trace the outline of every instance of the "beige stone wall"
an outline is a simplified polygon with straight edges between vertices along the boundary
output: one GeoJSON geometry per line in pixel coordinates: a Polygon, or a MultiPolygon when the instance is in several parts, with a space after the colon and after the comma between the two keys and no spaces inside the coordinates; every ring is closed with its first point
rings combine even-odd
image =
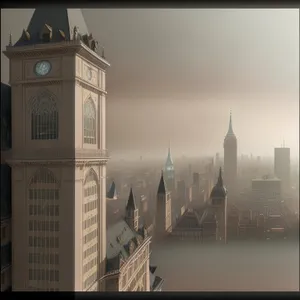
{"type": "MultiPolygon", "coordinates": [[[[106,253],[106,164],[107,159],[99,154],[106,146],[105,137],[105,71],[100,68],[100,61],[98,66],[90,62],[85,58],[67,49],[69,45],[65,44],[66,50],[51,56],[44,45],[35,47],[36,55],[26,48],[19,48],[20,55],[11,54],[10,63],[10,83],[12,87],[12,155],[8,159],[12,169],[12,213],[13,219],[12,242],[14,250],[12,260],[12,283],[14,291],[43,290],[80,291],[84,289],[83,259],[84,247],[82,240],[84,218],[83,214],[84,182],[87,172],[92,168],[96,174],[98,190],[98,219],[96,226],[98,230],[97,236],[98,244],[96,255],[98,259],[95,267],[97,271],[97,279],[101,278],[105,271],[104,264],[106,253]],[[31,178],[40,167],[47,168],[53,173],[59,185],[59,230],[55,232],[35,232],[34,236],[43,238],[47,235],[59,238],[59,246],[53,251],[59,255],[59,263],[54,269],[59,272],[59,280],[45,286],[45,281],[29,280],[29,269],[49,270],[49,264],[29,262],[29,255],[34,251],[29,245],[29,237],[33,235],[29,228],[30,221],[40,221],[40,216],[34,217],[29,215],[28,211],[30,203],[28,194],[31,178]],[[45,94],[54,100],[57,107],[59,118],[59,135],[57,140],[31,140],[31,111],[34,101],[45,94]],[[85,100],[90,97],[96,107],[97,141],[96,145],[87,145],[83,143],[83,105],[85,100]],[[51,71],[46,76],[37,77],[34,71],[35,64],[41,60],[48,60],[52,66],[51,71]],[[76,150],[90,150],[99,152],[82,152],[79,160],[70,162],[69,159],[74,159],[76,150]],[[87,72],[90,68],[92,76],[88,77],[87,72]],[[91,159],[95,162],[90,164],[91,159]]],[[[98,281],[90,283],[89,290],[99,290],[98,281]]],[[[60,51],[61,45],[51,45],[55,51],[60,51]]],[[[48,253],[52,254],[51,249],[47,249],[48,253]]],[[[94,62],[98,60],[93,58],[94,62]]]]}

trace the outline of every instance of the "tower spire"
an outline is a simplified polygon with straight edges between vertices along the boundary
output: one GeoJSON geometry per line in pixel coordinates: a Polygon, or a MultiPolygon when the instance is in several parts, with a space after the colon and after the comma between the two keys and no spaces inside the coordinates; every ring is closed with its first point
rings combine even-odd
{"type": "Polygon", "coordinates": [[[131,185],[130,192],[128,200],[126,207],[127,211],[128,209],[132,209],[135,210],[136,209],[135,196],[134,198],[133,191],[132,187],[131,185]]]}
{"type": "Polygon", "coordinates": [[[234,134],[232,126],[232,112],[230,109],[230,116],[229,125],[228,134],[234,134]]]}
{"type": "Polygon", "coordinates": [[[161,176],[160,180],[157,194],[165,194],[166,192],[166,187],[163,175],[163,169],[161,172],[161,176]]]}
{"type": "Polygon", "coordinates": [[[219,175],[217,183],[218,186],[223,186],[222,170],[221,166],[219,170],[219,175]]]}

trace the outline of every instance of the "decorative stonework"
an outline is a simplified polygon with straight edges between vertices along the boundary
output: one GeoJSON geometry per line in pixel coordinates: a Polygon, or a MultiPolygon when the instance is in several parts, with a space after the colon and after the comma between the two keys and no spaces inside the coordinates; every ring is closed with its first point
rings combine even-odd
{"type": "Polygon", "coordinates": [[[89,82],[86,82],[79,78],[76,78],[76,84],[86,89],[98,94],[106,95],[107,93],[106,91],[99,88],[93,85],[88,83],[89,82]]]}

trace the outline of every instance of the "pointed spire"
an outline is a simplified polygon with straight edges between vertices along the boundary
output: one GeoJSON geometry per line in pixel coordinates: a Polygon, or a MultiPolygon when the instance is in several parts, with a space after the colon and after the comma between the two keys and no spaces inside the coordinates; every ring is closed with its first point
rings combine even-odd
{"type": "Polygon", "coordinates": [[[166,194],[166,187],[163,175],[163,169],[161,172],[161,176],[158,188],[158,190],[157,194],[166,194]]]}
{"type": "Polygon", "coordinates": [[[230,109],[230,116],[229,127],[227,135],[228,134],[232,134],[230,135],[234,134],[232,126],[232,112],[230,109]]]}
{"type": "Polygon", "coordinates": [[[130,191],[130,192],[128,200],[126,207],[126,210],[131,209],[135,210],[136,208],[135,198],[133,194],[133,190],[131,186],[130,191]]]}
{"type": "Polygon", "coordinates": [[[107,194],[107,198],[115,200],[117,199],[117,195],[115,182],[113,181],[109,190],[107,194]]]}
{"type": "Polygon", "coordinates": [[[222,170],[221,166],[219,170],[219,175],[217,183],[218,186],[223,186],[222,170]]]}
{"type": "Polygon", "coordinates": [[[173,162],[171,154],[171,143],[169,139],[168,153],[166,162],[166,166],[170,166],[173,165],[173,162]]]}

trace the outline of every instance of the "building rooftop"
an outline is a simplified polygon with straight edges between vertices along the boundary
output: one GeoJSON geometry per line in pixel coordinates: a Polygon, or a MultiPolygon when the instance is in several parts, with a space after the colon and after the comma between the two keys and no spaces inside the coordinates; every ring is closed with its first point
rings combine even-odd
{"type": "Polygon", "coordinates": [[[143,232],[143,227],[137,232],[130,228],[126,221],[122,218],[112,225],[108,227],[107,232],[107,271],[110,271],[119,269],[121,259],[126,260],[135,250],[139,245],[143,243],[145,236],[143,232]]]}
{"type": "Polygon", "coordinates": [[[75,26],[77,27],[79,35],[88,35],[89,33],[84,18],[82,14],[81,9],[72,9],[64,8],[60,6],[51,6],[47,7],[36,8],[25,32],[21,36],[14,46],[19,46],[32,45],[36,44],[43,43],[41,36],[43,30],[47,30],[51,32],[52,37],[50,41],[51,43],[60,42],[64,40],[72,40],[75,26]]]}
{"type": "Polygon", "coordinates": [[[156,193],[161,194],[165,194],[167,191],[166,185],[164,180],[163,173],[162,171],[161,175],[160,182],[159,181],[158,192],[156,193]]]}
{"type": "Polygon", "coordinates": [[[116,200],[117,198],[116,186],[114,181],[113,181],[108,192],[107,193],[106,197],[109,199],[116,200]]]}

